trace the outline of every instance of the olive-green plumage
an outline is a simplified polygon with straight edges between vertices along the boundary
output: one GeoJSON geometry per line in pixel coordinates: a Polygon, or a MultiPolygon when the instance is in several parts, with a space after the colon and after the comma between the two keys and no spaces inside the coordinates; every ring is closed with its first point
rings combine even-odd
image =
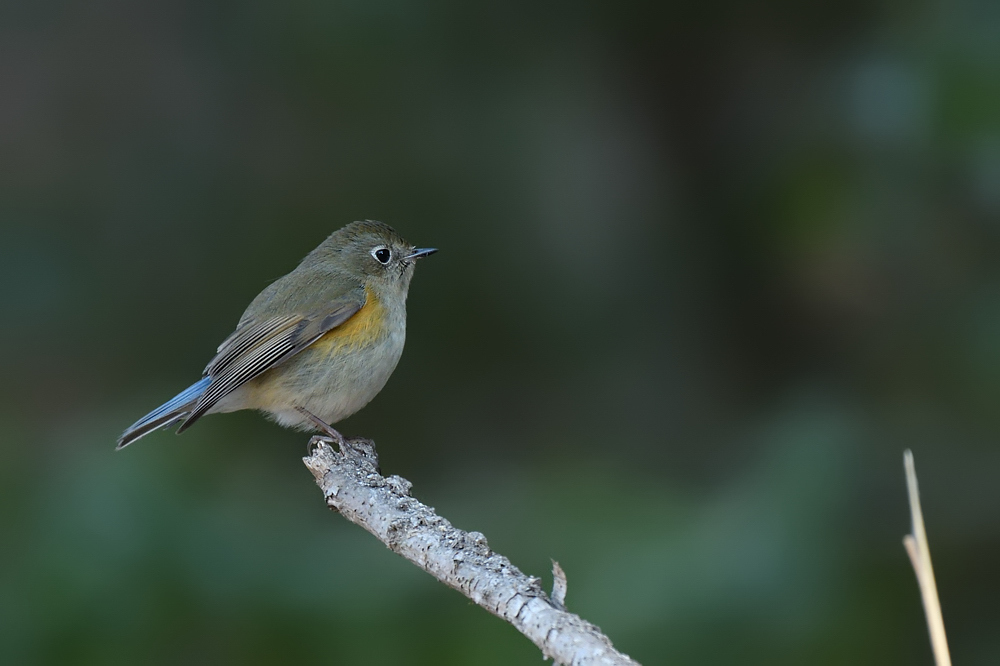
{"type": "Polygon", "coordinates": [[[335,232],[302,260],[298,267],[263,290],[243,313],[234,333],[221,344],[201,380],[131,426],[118,440],[120,449],[148,433],[183,421],[177,432],[182,432],[204,414],[250,409],[260,409],[285,426],[312,430],[316,425],[306,412],[331,425],[361,409],[382,389],[399,360],[405,340],[406,298],[416,260],[436,251],[432,249],[417,250],[383,222],[354,222],[335,232]]]}

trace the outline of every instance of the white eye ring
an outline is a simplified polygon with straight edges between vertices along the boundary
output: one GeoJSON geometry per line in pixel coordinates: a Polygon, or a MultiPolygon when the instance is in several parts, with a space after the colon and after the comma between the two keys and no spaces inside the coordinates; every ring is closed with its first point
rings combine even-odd
{"type": "Polygon", "coordinates": [[[370,253],[372,257],[382,265],[386,265],[392,260],[392,252],[385,245],[379,245],[372,249],[370,253]]]}

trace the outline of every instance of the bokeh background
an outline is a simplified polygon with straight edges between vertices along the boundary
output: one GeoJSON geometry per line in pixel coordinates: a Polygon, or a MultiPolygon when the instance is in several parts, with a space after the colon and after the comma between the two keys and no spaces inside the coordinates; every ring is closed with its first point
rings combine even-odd
{"type": "Polygon", "coordinates": [[[536,664],[541,656],[527,640],[328,512],[301,459],[306,439],[248,413],[207,418],[181,438],[162,432],[119,454],[113,444],[123,427],[194,380],[251,298],[336,228],[355,218],[385,219],[416,244],[443,248],[420,267],[411,291],[408,350],[384,393],[341,429],[377,440],[384,470],[413,479],[417,495],[546,582],[553,557],[569,572],[569,604],[644,664],[932,664],[917,587],[899,539],[909,529],[900,453],[914,448],[945,615],[956,664],[1000,664],[1000,412],[1000,4],[986,0],[939,2],[536,2],[7,0],[0,5],[0,658],[4,664],[536,664]]]}

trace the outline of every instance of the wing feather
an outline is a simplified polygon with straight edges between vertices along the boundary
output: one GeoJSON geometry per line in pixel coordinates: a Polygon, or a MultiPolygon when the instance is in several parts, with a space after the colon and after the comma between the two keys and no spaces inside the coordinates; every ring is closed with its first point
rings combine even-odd
{"type": "Polygon", "coordinates": [[[205,375],[211,378],[211,382],[177,432],[185,430],[221,400],[244,384],[270,369],[279,365],[310,345],[326,333],[347,321],[365,305],[364,291],[347,294],[322,310],[308,315],[281,315],[259,321],[247,320],[219,347],[218,353],[206,367],[205,375]]]}
{"type": "Polygon", "coordinates": [[[288,327],[302,320],[300,315],[290,315],[281,317],[275,317],[260,321],[251,320],[243,324],[225,341],[219,346],[217,355],[212,359],[204,371],[205,376],[218,375],[243,355],[246,351],[266,338],[278,334],[288,327]]]}

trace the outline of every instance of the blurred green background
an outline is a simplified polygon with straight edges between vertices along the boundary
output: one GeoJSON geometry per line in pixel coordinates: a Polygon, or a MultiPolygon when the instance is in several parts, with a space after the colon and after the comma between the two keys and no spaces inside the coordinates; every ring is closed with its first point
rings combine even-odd
{"type": "Polygon", "coordinates": [[[413,243],[443,250],[420,266],[411,291],[408,350],[384,393],[340,429],[377,440],[384,470],[410,478],[418,496],[549,584],[552,557],[569,575],[568,604],[644,664],[932,664],[917,587],[900,541],[909,528],[900,453],[914,448],[945,616],[956,664],[1000,664],[1000,411],[1000,4],[986,0],[939,2],[521,2],[8,0],[0,5],[0,306],[0,662],[7,664],[537,664],[541,656],[527,640],[327,511],[301,459],[306,439],[249,412],[208,418],[180,438],[161,432],[118,454],[112,450],[122,428],[194,380],[251,298],[337,227],[361,217],[388,221],[413,243]]]}

